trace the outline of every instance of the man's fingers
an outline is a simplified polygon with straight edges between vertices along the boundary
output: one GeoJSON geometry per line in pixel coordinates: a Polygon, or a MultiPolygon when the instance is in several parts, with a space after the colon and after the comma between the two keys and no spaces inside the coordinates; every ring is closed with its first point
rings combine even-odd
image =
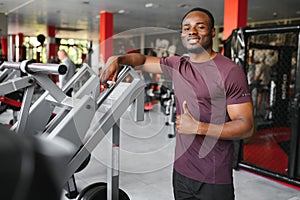
{"type": "Polygon", "coordinates": [[[180,123],[181,117],[182,116],[178,115],[176,117],[175,123],[178,124],[180,123]]]}
{"type": "Polygon", "coordinates": [[[118,75],[118,71],[116,71],[112,73],[108,71],[103,71],[100,75],[100,81],[103,85],[107,84],[108,81],[116,82],[117,77],[118,75]]]}
{"type": "Polygon", "coordinates": [[[187,102],[185,101],[183,101],[183,108],[184,114],[189,113],[188,106],[187,107],[187,102]]]}
{"type": "Polygon", "coordinates": [[[103,88],[109,88],[109,84],[106,82],[100,84],[103,85],[103,88]]]}
{"type": "Polygon", "coordinates": [[[119,71],[117,71],[113,74],[112,78],[112,82],[116,82],[119,71]]]}
{"type": "Polygon", "coordinates": [[[101,71],[100,76],[100,82],[102,83],[106,83],[108,79],[107,75],[106,75],[105,71],[101,71]]]}

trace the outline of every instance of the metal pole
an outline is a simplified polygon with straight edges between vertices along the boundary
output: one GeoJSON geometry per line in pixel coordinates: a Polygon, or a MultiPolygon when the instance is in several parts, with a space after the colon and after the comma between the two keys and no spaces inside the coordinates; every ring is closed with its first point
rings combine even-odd
{"type": "Polygon", "coordinates": [[[26,60],[27,61],[19,62],[10,62],[6,61],[1,64],[0,69],[4,69],[7,68],[12,69],[21,70],[25,73],[29,73],[31,74],[35,73],[50,74],[60,74],[62,75],[66,73],[67,69],[67,67],[63,64],[50,64],[34,63],[30,63],[30,61],[26,60]]]}
{"type": "Polygon", "coordinates": [[[298,47],[297,56],[296,75],[295,73],[296,78],[295,89],[295,93],[292,104],[291,103],[292,111],[291,124],[290,153],[288,161],[288,173],[289,177],[294,178],[295,178],[300,174],[299,171],[300,165],[299,167],[300,161],[298,157],[299,157],[300,142],[299,139],[300,139],[299,134],[300,129],[299,125],[300,107],[300,59],[300,32],[298,32],[298,47]]]}
{"type": "Polygon", "coordinates": [[[120,137],[120,120],[119,118],[112,128],[112,137],[111,156],[111,168],[108,168],[107,177],[107,200],[119,200],[119,157],[120,137]]]}
{"type": "Polygon", "coordinates": [[[32,102],[32,99],[34,91],[34,85],[31,86],[26,88],[22,102],[22,105],[20,110],[20,114],[19,122],[17,126],[16,131],[19,134],[27,134],[29,133],[25,133],[26,128],[28,124],[27,121],[29,114],[30,107],[32,102]]]}

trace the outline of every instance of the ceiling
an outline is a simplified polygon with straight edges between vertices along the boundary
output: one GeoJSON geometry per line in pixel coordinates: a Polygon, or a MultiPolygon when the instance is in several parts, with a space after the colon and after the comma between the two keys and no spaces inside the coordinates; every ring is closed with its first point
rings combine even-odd
{"type": "MultiPolygon", "coordinates": [[[[35,36],[39,34],[47,35],[47,25],[56,26],[56,37],[61,38],[73,38],[95,40],[99,40],[99,12],[105,11],[114,13],[114,34],[143,27],[160,27],[175,30],[179,30],[180,21],[185,12],[194,7],[203,7],[209,9],[215,17],[217,26],[222,26],[223,20],[224,0],[127,0],[34,0],[0,0],[0,13],[5,13],[8,18],[8,34],[22,33],[25,35],[35,36]]],[[[248,23],[267,21],[275,21],[278,23],[285,23],[295,19],[300,19],[300,0],[248,0],[248,23]]]]}

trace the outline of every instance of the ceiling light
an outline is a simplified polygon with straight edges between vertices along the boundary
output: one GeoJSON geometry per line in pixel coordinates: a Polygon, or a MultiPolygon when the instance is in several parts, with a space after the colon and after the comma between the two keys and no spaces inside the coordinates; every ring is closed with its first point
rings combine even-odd
{"type": "Polygon", "coordinates": [[[297,13],[296,14],[300,15],[300,10],[299,10],[295,12],[297,13]]]}
{"type": "Polygon", "coordinates": [[[117,12],[120,14],[124,14],[126,12],[124,11],[126,10],[122,9],[117,12]]]}
{"type": "Polygon", "coordinates": [[[145,6],[147,8],[155,8],[159,7],[159,4],[152,3],[150,2],[151,3],[146,3],[145,6]]]}
{"type": "Polygon", "coordinates": [[[145,6],[147,8],[153,7],[153,3],[146,3],[145,6]]]}

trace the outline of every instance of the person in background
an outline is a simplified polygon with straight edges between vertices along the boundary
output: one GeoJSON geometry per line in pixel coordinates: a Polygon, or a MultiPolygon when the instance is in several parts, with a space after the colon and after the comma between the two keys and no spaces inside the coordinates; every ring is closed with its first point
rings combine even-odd
{"type": "Polygon", "coordinates": [[[173,188],[175,200],[191,199],[206,200],[234,200],[234,190],[232,173],[234,148],[233,147],[233,140],[251,137],[254,129],[253,107],[247,79],[243,70],[228,58],[212,50],[212,39],[216,34],[214,26],[214,17],[208,10],[201,8],[194,8],[184,15],[181,22],[181,40],[188,53],[188,56],[174,56],[161,58],[135,53],[110,57],[101,73],[101,82],[107,86],[107,81],[112,74],[112,81],[116,81],[120,68],[119,63],[138,67],[150,73],[162,73],[173,80],[176,103],[176,139],[175,156],[173,169],[173,188]]]}
{"type": "Polygon", "coordinates": [[[267,56],[263,55],[259,58],[259,62],[256,66],[254,81],[259,82],[259,84],[257,88],[257,101],[256,108],[257,114],[259,114],[263,100],[264,100],[265,107],[266,113],[268,112],[270,103],[269,102],[270,89],[271,75],[271,66],[266,64],[265,61],[266,57],[267,56]]]}
{"type": "Polygon", "coordinates": [[[255,73],[255,63],[253,62],[253,58],[254,57],[250,56],[248,58],[248,70],[247,75],[248,83],[251,87],[251,84],[253,84],[255,73]]]}
{"type": "Polygon", "coordinates": [[[257,95],[257,85],[255,80],[254,82],[255,72],[256,65],[255,63],[252,55],[249,55],[248,60],[247,67],[248,65],[247,77],[248,83],[250,87],[250,90],[253,103],[254,107],[254,115],[256,115],[256,111],[257,95]]]}
{"type": "Polygon", "coordinates": [[[61,63],[65,64],[67,68],[67,72],[63,75],[59,75],[59,87],[62,88],[72,77],[75,74],[76,70],[76,66],[74,62],[68,57],[68,55],[65,50],[60,50],[57,52],[58,58],[61,62],[61,63]]]}

